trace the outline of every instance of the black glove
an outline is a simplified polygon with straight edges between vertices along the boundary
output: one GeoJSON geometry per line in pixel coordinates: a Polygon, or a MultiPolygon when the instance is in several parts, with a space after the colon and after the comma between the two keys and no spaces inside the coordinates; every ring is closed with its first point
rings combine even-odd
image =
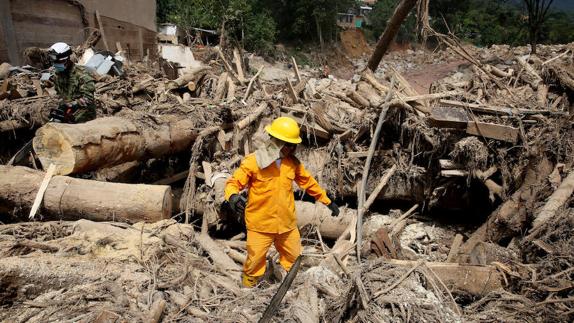
{"type": "Polygon", "coordinates": [[[246,203],[246,198],[238,194],[234,194],[230,196],[229,200],[229,204],[233,212],[241,216],[243,216],[245,211],[246,203]]]}
{"type": "Polygon", "coordinates": [[[65,117],[65,110],[60,109],[60,107],[50,110],[49,119],[52,122],[56,122],[60,123],[64,121],[65,117]]]}
{"type": "Polygon", "coordinates": [[[331,202],[327,207],[331,210],[331,216],[336,217],[338,217],[340,213],[339,207],[337,206],[335,202],[331,202]]]}
{"type": "Polygon", "coordinates": [[[50,112],[49,119],[54,122],[75,123],[75,119],[74,114],[77,111],[78,107],[77,103],[71,103],[61,102],[58,107],[59,108],[54,109],[50,112]]]}

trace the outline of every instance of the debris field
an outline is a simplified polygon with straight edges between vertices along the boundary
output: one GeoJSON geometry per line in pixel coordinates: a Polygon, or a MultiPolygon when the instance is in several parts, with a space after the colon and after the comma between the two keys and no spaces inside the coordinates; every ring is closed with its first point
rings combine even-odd
{"type": "MultiPolygon", "coordinates": [[[[246,256],[244,228],[224,202],[223,189],[226,181],[244,156],[253,152],[267,139],[263,128],[279,115],[289,115],[299,122],[304,140],[296,155],[342,207],[340,217],[332,218],[327,207],[311,202],[304,192],[296,191],[298,224],[304,249],[301,268],[274,317],[274,322],[435,322],[440,321],[571,322],[574,318],[574,216],[572,195],[574,188],[574,133],[573,129],[574,69],[574,44],[541,46],[536,57],[525,47],[495,46],[481,49],[451,42],[447,48],[434,52],[423,50],[390,53],[375,74],[365,67],[365,58],[345,58],[354,64],[355,74],[348,79],[325,75],[320,68],[302,67],[289,57],[290,68],[279,69],[254,55],[237,50],[208,47],[195,54],[201,64],[169,79],[158,61],[124,62],[122,76],[97,75],[98,119],[78,125],[48,123],[49,108],[58,103],[49,82],[40,81],[43,62],[33,61],[35,67],[0,67],[0,132],[5,140],[0,152],[0,282],[0,320],[14,322],[77,321],[87,322],[172,321],[253,322],[259,320],[277,289],[277,251],[271,249],[265,281],[253,289],[241,288],[240,273],[246,256]],[[31,139],[34,153],[16,162],[10,158],[31,139]],[[40,191],[42,204],[34,206],[40,191]]],[[[89,42],[76,50],[78,61],[90,46],[89,42]]]]}

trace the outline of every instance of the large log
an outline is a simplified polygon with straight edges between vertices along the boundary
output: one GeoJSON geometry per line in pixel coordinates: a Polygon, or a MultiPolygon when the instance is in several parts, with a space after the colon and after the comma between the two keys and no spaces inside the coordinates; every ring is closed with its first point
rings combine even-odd
{"type": "Polygon", "coordinates": [[[162,124],[156,127],[141,125],[132,120],[115,117],[97,119],[83,124],[71,124],[49,123],[38,130],[33,141],[33,147],[45,169],[52,163],[57,166],[56,174],[63,175],[89,171],[121,164],[129,161],[140,160],[179,152],[189,148],[197,136],[193,121],[188,119],[162,124]]]}
{"type": "MultiPolygon", "coordinates": [[[[331,239],[338,239],[356,216],[358,210],[345,207],[341,207],[339,216],[335,217],[331,216],[331,211],[326,206],[319,202],[315,203],[300,201],[296,201],[295,204],[298,228],[301,228],[307,225],[315,225],[323,237],[331,239]]],[[[369,238],[369,233],[375,232],[384,225],[382,221],[367,221],[363,230],[365,238],[369,238]]],[[[377,216],[377,214],[373,214],[373,216],[377,216]]]]}
{"type": "MultiPolygon", "coordinates": [[[[476,296],[483,296],[492,291],[502,288],[502,276],[494,266],[481,266],[450,263],[428,262],[424,264],[435,273],[444,283],[452,293],[459,294],[468,294],[476,296]]],[[[389,259],[388,262],[394,265],[407,267],[411,269],[416,262],[412,261],[389,259]]]]}
{"type": "Polygon", "coordinates": [[[574,172],[571,172],[564,180],[556,190],[548,199],[545,205],[541,209],[534,219],[530,233],[527,237],[527,239],[532,239],[543,226],[546,223],[550,221],[555,217],[557,213],[567,202],[571,198],[574,191],[574,172]]]}
{"type": "Polygon", "coordinates": [[[378,42],[374,51],[367,65],[371,71],[376,71],[377,68],[382,58],[388,50],[389,46],[396,35],[402,23],[412,9],[416,4],[418,0],[402,0],[397,6],[393,14],[389,20],[386,28],[378,42]]]}
{"type": "MultiPolygon", "coordinates": [[[[171,217],[172,204],[171,191],[170,186],[110,183],[60,176],[56,176],[51,179],[44,195],[43,202],[39,214],[51,219],[64,219],[68,220],[85,219],[96,221],[117,221],[134,223],[140,221],[153,222],[171,217]]],[[[0,166],[0,213],[26,216],[33,203],[44,176],[43,172],[24,167],[0,166]]]]}
{"type": "Polygon", "coordinates": [[[478,243],[487,241],[497,243],[521,234],[525,229],[527,225],[527,211],[534,209],[534,203],[539,193],[544,187],[544,182],[552,171],[554,167],[550,161],[544,157],[541,157],[532,159],[527,167],[524,180],[520,188],[510,196],[510,198],[501,205],[488,217],[487,221],[476,230],[462,246],[460,254],[461,261],[468,261],[468,257],[470,253],[478,243]]]}
{"type": "Polygon", "coordinates": [[[331,212],[326,206],[321,203],[315,203],[299,201],[295,201],[295,205],[297,218],[297,223],[299,228],[310,224],[316,226],[323,237],[334,239],[339,237],[353,219],[353,214],[357,214],[355,209],[341,208],[339,217],[332,217],[331,212]]]}

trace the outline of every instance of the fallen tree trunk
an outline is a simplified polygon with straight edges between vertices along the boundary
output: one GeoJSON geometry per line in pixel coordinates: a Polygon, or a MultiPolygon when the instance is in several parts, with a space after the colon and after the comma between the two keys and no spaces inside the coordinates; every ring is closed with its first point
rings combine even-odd
{"type": "Polygon", "coordinates": [[[418,0],[402,0],[396,8],[392,16],[389,20],[383,34],[379,40],[375,49],[371,57],[368,62],[368,68],[375,72],[382,58],[385,54],[396,35],[402,23],[416,4],[418,0]]]}
{"type": "Polygon", "coordinates": [[[323,237],[334,239],[338,238],[347,227],[353,218],[353,214],[357,210],[345,208],[340,209],[340,215],[337,217],[332,217],[330,209],[321,203],[316,203],[297,201],[295,203],[298,227],[301,228],[307,225],[315,225],[323,237]]]}
{"type": "MultiPolygon", "coordinates": [[[[170,218],[172,206],[171,191],[170,186],[110,183],[59,176],[55,176],[50,181],[45,193],[40,211],[41,214],[51,219],[63,219],[68,220],[87,219],[95,221],[117,221],[134,223],[139,221],[154,222],[164,219],[170,218]]],[[[0,212],[24,217],[31,208],[45,173],[24,167],[0,166],[0,212]]]]}
{"type": "Polygon", "coordinates": [[[34,149],[45,169],[52,163],[57,166],[57,174],[64,175],[89,171],[121,164],[130,161],[139,160],[166,155],[182,151],[188,148],[196,138],[197,133],[194,129],[194,121],[187,119],[163,124],[155,128],[138,124],[134,121],[127,119],[115,117],[97,119],[83,124],[71,124],[49,123],[37,131],[33,143],[34,149]]]}
{"type": "MultiPolygon", "coordinates": [[[[319,202],[315,203],[300,201],[296,201],[295,204],[298,228],[301,228],[307,225],[315,225],[323,237],[331,239],[337,239],[346,229],[356,216],[358,210],[349,208],[340,207],[340,213],[338,217],[331,216],[331,211],[326,206],[319,202]]],[[[384,225],[380,222],[374,221],[365,223],[364,232],[374,232],[384,225]]]]}
{"type": "Polygon", "coordinates": [[[561,184],[556,190],[549,198],[536,217],[533,222],[531,232],[527,238],[533,237],[538,230],[546,223],[556,216],[558,210],[563,207],[572,196],[574,192],[574,171],[572,171],[564,180],[561,184]]]}
{"type": "Polygon", "coordinates": [[[554,168],[551,162],[545,157],[535,159],[528,164],[524,181],[520,188],[505,202],[490,215],[485,223],[478,228],[461,247],[461,260],[466,262],[470,253],[478,242],[491,242],[498,243],[506,238],[510,238],[521,233],[525,229],[527,222],[527,211],[533,209],[538,193],[544,187],[543,183],[554,168]]]}
{"type": "MultiPolygon", "coordinates": [[[[432,270],[444,283],[452,293],[459,294],[469,294],[475,296],[483,296],[497,289],[502,288],[502,276],[494,266],[480,266],[450,263],[426,262],[425,266],[432,270]]],[[[387,262],[391,264],[411,268],[415,265],[416,261],[411,261],[390,259],[387,262]]]]}

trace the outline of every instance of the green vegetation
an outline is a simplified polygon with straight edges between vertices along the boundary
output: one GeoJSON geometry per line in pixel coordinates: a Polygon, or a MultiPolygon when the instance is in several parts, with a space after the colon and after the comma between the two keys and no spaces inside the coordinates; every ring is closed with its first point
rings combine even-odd
{"type": "Polygon", "coordinates": [[[281,0],[221,0],[217,1],[203,0],[157,0],[157,15],[158,23],[169,22],[175,23],[183,29],[194,27],[217,30],[221,30],[224,24],[227,36],[243,45],[248,50],[264,53],[269,53],[273,47],[273,43],[278,39],[287,41],[306,42],[312,40],[334,40],[336,36],[336,12],[343,12],[355,4],[354,0],[297,0],[293,1],[281,0]]]}
{"type": "MultiPolygon", "coordinates": [[[[529,43],[528,12],[525,7],[521,5],[522,1],[478,0],[431,0],[429,11],[431,18],[431,24],[437,31],[444,32],[451,31],[460,38],[465,41],[471,42],[479,46],[488,46],[494,44],[524,45],[529,43]]],[[[570,12],[550,11],[546,20],[542,25],[538,34],[538,43],[566,43],[574,41],[574,13],[570,12]]],[[[374,8],[371,16],[373,35],[378,38],[385,27],[387,21],[399,0],[380,0],[374,8]]],[[[411,41],[416,40],[416,17],[412,12],[397,35],[397,41],[411,41]]]]}
{"type": "MultiPolygon", "coordinates": [[[[336,20],[337,14],[357,5],[356,0],[157,0],[157,18],[159,23],[166,22],[175,23],[185,30],[192,27],[196,27],[221,31],[224,25],[227,39],[243,45],[247,50],[267,54],[273,52],[273,44],[278,41],[285,41],[298,46],[311,41],[329,42],[337,39],[337,31],[336,20]]],[[[436,30],[444,32],[451,31],[460,38],[480,46],[499,44],[523,45],[529,43],[528,12],[523,0],[430,0],[431,23],[436,30]]],[[[538,43],[565,43],[574,41],[574,12],[550,11],[537,34],[538,43]]],[[[381,35],[399,0],[379,0],[370,15],[371,25],[365,33],[375,40],[381,35]]],[[[409,16],[399,31],[396,39],[401,42],[417,41],[416,18],[414,11],[409,16]]]]}
{"type": "MultiPolygon", "coordinates": [[[[377,40],[384,31],[387,21],[393,13],[396,6],[399,1],[395,0],[378,0],[369,16],[371,23],[372,34],[377,40]]],[[[401,26],[396,37],[396,41],[403,43],[416,41],[416,19],[415,15],[411,13],[405,20],[401,26]]]]}

